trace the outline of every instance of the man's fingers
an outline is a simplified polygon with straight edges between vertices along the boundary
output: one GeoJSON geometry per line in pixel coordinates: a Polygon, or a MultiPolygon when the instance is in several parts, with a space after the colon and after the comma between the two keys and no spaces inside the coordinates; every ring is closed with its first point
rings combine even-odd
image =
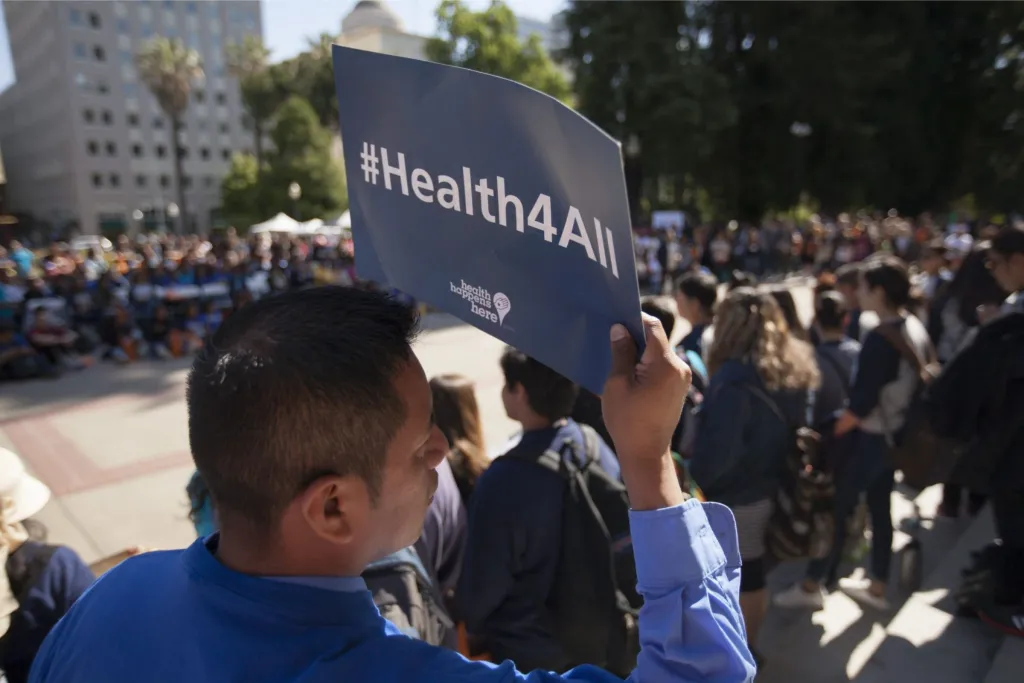
{"type": "Polygon", "coordinates": [[[648,314],[642,314],[642,322],[645,331],[646,343],[643,359],[648,360],[661,356],[666,356],[670,350],[670,344],[660,320],[648,314]]]}
{"type": "Polygon", "coordinates": [[[610,334],[611,340],[611,366],[609,378],[621,376],[629,377],[633,374],[636,363],[636,346],[627,329],[621,324],[612,325],[610,334]]]}

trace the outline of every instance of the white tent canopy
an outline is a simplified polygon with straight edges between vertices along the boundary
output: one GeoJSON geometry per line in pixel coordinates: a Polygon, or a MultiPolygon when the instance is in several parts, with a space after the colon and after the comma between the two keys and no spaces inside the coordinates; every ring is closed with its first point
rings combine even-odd
{"type": "Polygon", "coordinates": [[[324,224],[323,220],[315,217],[314,219],[300,223],[299,224],[296,230],[296,234],[303,235],[309,235],[316,234],[324,224]]]}
{"type": "Polygon", "coordinates": [[[346,211],[324,223],[324,227],[331,227],[347,229],[351,229],[351,216],[350,211],[346,211]]]}
{"type": "Polygon", "coordinates": [[[279,213],[268,220],[250,227],[250,234],[277,233],[295,234],[298,230],[301,224],[297,221],[284,213],[279,213]]]}

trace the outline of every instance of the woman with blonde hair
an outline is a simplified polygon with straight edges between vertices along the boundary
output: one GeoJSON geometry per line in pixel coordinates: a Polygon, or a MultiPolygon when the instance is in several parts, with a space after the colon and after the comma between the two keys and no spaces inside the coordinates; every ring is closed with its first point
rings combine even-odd
{"type": "Polygon", "coordinates": [[[784,473],[786,458],[793,444],[792,431],[806,423],[811,392],[821,383],[812,347],[792,334],[780,306],[771,294],[743,286],[730,292],[716,310],[714,339],[707,355],[710,382],[701,411],[701,420],[689,469],[709,500],[731,506],[736,518],[743,567],[740,599],[750,646],[754,648],[767,604],[765,591],[764,536],[772,509],[772,502],[784,473]]]}
{"type": "Polygon", "coordinates": [[[448,459],[464,504],[468,506],[471,495],[478,478],[490,463],[484,445],[481,420],[473,382],[464,376],[456,374],[446,374],[433,377],[429,382],[433,397],[435,423],[445,435],[451,446],[448,459]]]}

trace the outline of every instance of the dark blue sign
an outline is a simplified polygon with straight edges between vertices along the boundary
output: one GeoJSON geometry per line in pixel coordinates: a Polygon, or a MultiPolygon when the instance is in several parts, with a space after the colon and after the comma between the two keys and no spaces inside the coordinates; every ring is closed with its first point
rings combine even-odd
{"type": "Polygon", "coordinates": [[[612,323],[624,323],[642,346],[643,336],[629,213],[619,144],[591,123],[550,96],[508,80],[468,70],[334,46],[333,56],[358,275],[393,286],[456,316],[524,352],[593,391],[600,392],[610,366],[608,333],[612,323]]]}

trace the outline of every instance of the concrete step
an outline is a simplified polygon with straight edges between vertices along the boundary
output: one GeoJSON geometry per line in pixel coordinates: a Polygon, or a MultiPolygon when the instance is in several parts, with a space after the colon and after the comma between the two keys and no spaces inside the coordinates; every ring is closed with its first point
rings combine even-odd
{"type": "Polygon", "coordinates": [[[997,652],[991,668],[985,678],[983,683],[1019,683],[1024,677],[1024,639],[1006,636],[997,652]]]}
{"type": "Polygon", "coordinates": [[[994,528],[990,511],[986,508],[959,537],[934,569],[927,574],[921,589],[909,597],[885,629],[885,634],[873,652],[861,652],[867,655],[862,666],[850,672],[850,680],[860,683],[895,683],[910,680],[919,680],[931,683],[960,683],[982,681],[992,667],[993,659],[1004,639],[1002,635],[976,620],[955,617],[956,606],[951,594],[960,583],[960,571],[970,563],[970,553],[993,538],[994,528]]]}

